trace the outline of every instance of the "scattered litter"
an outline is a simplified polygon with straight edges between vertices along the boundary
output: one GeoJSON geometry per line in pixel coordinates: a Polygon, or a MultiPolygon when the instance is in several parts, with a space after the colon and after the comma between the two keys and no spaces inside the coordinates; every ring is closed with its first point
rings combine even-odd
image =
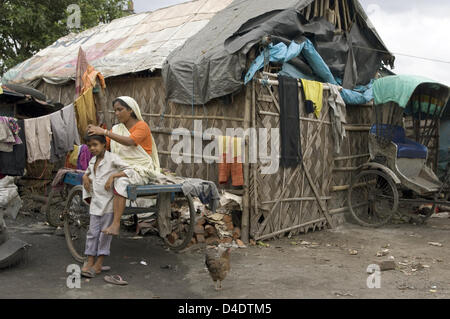
{"type": "Polygon", "coordinates": [[[428,242],[429,245],[437,247],[443,247],[443,244],[438,242],[428,242]]]}
{"type": "Polygon", "coordinates": [[[270,247],[270,245],[261,241],[258,241],[257,244],[259,246],[266,247],[266,248],[270,247]]]}
{"type": "Polygon", "coordinates": [[[425,267],[420,263],[416,263],[412,264],[412,271],[423,270],[425,267]]]}
{"type": "Polygon", "coordinates": [[[437,290],[433,289],[430,289],[429,292],[432,293],[437,293],[437,290]]]}
{"type": "Polygon", "coordinates": [[[397,287],[399,290],[409,290],[407,289],[411,290],[413,290],[417,289],[413,286],[409,286],[405,284],[406,285],[401,285],[397,287]]]}
{"type": "Polygon", "coordinates": [[[404,266],[408,266],[408,263],[404,262],[398,262],[399,265],[404,266]]]}
{"type": "Polygon", "coordinates": [[[135,265],[139,263],[138,262],[130,262],[131,265],[135,265]]]}
{"type": "Polygon", "coordinates": [[[128,237],[128,239],[135,240],[139,240],[145,238],[141,236],[135,236],[133,237],[128,237]]]}
{"type": "Polygon", "coordinates": [[[390,248],[391,245],[389,244],[387,244],[383,246],[381,247],[385,249],[390,248]]]}
{"type": "Polygon", "coordinates": [[[298,243],[296,242],[292,242],[289,244],[294,245],[298,245],[298,243]]]}
{"type": "Polygon", "coordinates": [[[224,216],[223,214],[215,213],[216,214],[212,214],[206,217],[209,219],[211,219],[215,221],[220,221],[222,220],[224,216]]]}
{"type": "Polygon", "coordinates": [[[382,250],[378,252],[377,252],[376,256],[379,257],[383,257],[389,254],[390,250],[389,252],[389,249],[384,249],[382,250]]]}
{"type": "Polygon", "coordinates": [[[247,247],[244,243],[244,242],[239,239],[237,239],[236,241],[236,245],[237,244],[239,248],[247,248],[247,247]]]}
{"type": "Polygon", "coordinates": [[[141,261],[140,264],[146,266],[148,265],[147,262],[143,261],[141,261]]]}
{"type": "Polygon", "coordinates": [[[349,293],[341,292],[334,292],[334,295],[339,296],[345,297],[346,296],[353,297],[353,295],[349,293]]]}
{"type": "Polygon", "coordinates": [[[395,270],[396,269],[396,265],[394,261],[392,260],[384,260],[386,261],[379,262],[378,265],[380,266],[380,270],[383,271],[395,270]]]}
{"type": "Polygon", "coordinates": [[[300,245],[311,245],[311,243],[307,241],[304,241],[300,242],[300,245]]]}
{"type": "Polygon", "coordinates": [[[162,269],[171,270],[173,268],[172,265],[168,264],[170,265],[161,266],[160,268],[162,269]]]}
{"type": "Polygon", "coordinates": [[[90,279],[86,279],[85,282],[88,283],[90,282],[90,279]]]}
{"type": "Polygon", "coordinates": [[[350,255],[356,255],[359,253],[357,252],[359,251],[350,249],[349,252],[350,255]]]}
{"type": "Polygon", "coordinates": [[[450,216],[449,216],[450,214],[447,212],[443,212],[445,213],[437,213],[430,216],[433,218],[449,218],[450,216]]]}

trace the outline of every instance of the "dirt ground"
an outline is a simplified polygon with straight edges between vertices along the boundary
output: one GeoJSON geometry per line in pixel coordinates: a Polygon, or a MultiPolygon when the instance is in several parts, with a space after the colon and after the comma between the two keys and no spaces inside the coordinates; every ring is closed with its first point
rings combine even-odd
{"type": "Polygon", "coordinates": [[[124,233],[112,242],[112,254],[105,263],[113,268],[111,274],[121,274],[130,284],[124,287],[114,286],[104,282],[102,276],[87,281],[83,278],[80,289],[69,289],[66,285],[66,267],[74,262],[66,246],[64,237],[56,235],[49,231],[38,234],[31,234],[26,231],[32,224],[45,220],[39,213],[39,217],[19,215],[16,221],[6,220],[12,236],[23,239],[32,245],[25,262],[13,268],[0,271],[0,298],[201,298],[333,298],[450,298],[450,218],[433,218],[425,225],[390,225],[377,229],[364,228],[351,224],[345,224],[337,228],[279,240],[266,241],[270,247],[254,246],[232,251],[232,270],[223,284],[223,291],[216,292],[204,265],[204,251],[200,248],[181,253],[167,251],[157,236],[148,236],[138,240],[129,239],[134,234],[124,233]],[[369,289],[367,285],[367,267],[378,261],[387,260],[390,255],[395,257],[397,269],[381,272],[381,288],[369,289]],[[382,257],[376,257],[377,252],[388,246],[389,255],[382,257]],[[442,247],[432,246],[428,242],[440,242],[442,247]],[[348,250],[357,250],[357,255],[351,255],[348,250]],[[145,261],[148,265],[142,265],[140,261],[145,261]]]}

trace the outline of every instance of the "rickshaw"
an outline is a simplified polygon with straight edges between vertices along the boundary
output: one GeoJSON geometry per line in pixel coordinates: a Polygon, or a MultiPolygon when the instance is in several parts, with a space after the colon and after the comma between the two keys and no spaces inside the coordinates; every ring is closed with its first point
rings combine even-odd
{"type": "MultiPolygon", "coordinates": [[[[172,184],[168,185],[142,185],[144,186],[130,185],[127,189],[129,202],[123,214],[124,218],[131,217],[136,225],[138,221],[138,215],[143,214],[153,214],[157,218],[158,230],[160,236],[171,250],[176,251],[182,250],[191,242],[194,232],[196,213],[192,197],[188,194],[185,195],[182,190],[182,184],[172,184]],[[153,198],[157,204],[145,207],[137,207],[136,203],[137,199],[145,196],[147,200],[153,198]],[[183,212],[182,207],[189,208],[183,212]]],[[[82,173],[76,172],[69,172],[65,174],[64,182],[68,187],[69,191],[60,217],[63,224],[65,237],[68,249],[75,260],[82,263],[87,259],[84,253],[86,236],[89,226],[90,219],[89,210],[89,203],[83,199],[82,188],[82,173]]]]}
{"type": "Polygon", "coordinates": [[[432,146],[436,149],[436,136],[439,129],[439,121],[443,113],[449,97],[449,88],[445,85],[420,77],[400,75],[381,78],[376,80],[373,87],[374,101],[374,115],[373,124],[369,133],[369,149],[370,157],[369,161],[357,169],[356,174],[351,183],[348,193],[348,205],[352,216],[358,224],[368,227],[379,227],[388,223],[395,214],[406,214],[413,211],[419,211],[419,214],[413,214],[418,222],[424,223],[435,211],[437,204],[448,205],[449,175],[449,168],[441,181],[430,167],[432,146]],[[410,122],[410,131],[404,124],[410,122]]]}

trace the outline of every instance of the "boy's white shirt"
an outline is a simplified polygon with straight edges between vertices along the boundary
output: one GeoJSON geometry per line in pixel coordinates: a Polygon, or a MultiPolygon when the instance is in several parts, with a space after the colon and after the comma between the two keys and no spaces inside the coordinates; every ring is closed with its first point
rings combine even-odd
{"type": "Polygon", "coordinates": [[[86,173],[92,181],[92,192],[87,191],[83,186],[83,199],[91,198],[90,207],[90,214],[98,216],[102,216],[107,213],[113,213],[113,199],[114,195],[113,191],[114,185],[113,183],[109,191],[105,190],[105,185],[111,175],[118,172],[123,172],[130,178],[134,177],[135,171],[117,155],[108,151],[105,151],[104,157],[99,164],[94,174],[94,167],[97,157],[93,157],[90,161],[86,173]]]}

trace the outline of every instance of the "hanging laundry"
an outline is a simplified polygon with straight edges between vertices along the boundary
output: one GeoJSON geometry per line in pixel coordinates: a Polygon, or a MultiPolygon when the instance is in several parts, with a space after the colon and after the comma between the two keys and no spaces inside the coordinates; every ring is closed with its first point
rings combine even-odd
{"type": "Polygon", "coordinates": [[[305,95],[305,99],[307,102],[307,111],[308,109],[308,103],[311,103],[314,105],[314,112],[317,118],[320,118],[321,111],[323,106],[323,84],[320,82],[312,81],[304,79],[301,79],[302,83],[303,91],[305,95]]]}
{"type": "Polygon", "coordinates": [[[13,151],[8,153],[0,152],[0,173],[4,175],[11,176],[23,176],[26,163],[26,157],[27,153],[26,146],[26,142],[24,124],[24,120],[17,120],[17,124],[20,129],[18,132],[18,136],[22,142],[21,144],[15,144],[13,147],[13,151]]]}
{"type": "Polygon", "coordinates": [[[185,195],[191,194],[191,196],[198,197],[203,204],[209,205],[212,212],[216,212],[216,210],[219,206],[220,202],[220,196],[215,183],[210,181],[207,181],[199,179],[187,178],[189,179],[185,179],[182,185],[182,190],[185,195]]]}
{"type": "Polygon", "coordinates": [[[51,151],[51,142],[52,134],[51,130],[50,115],[39,117],[40,118],[27,119],[24,121],[25,125],[25,132],[27,147],[27,152],[28,162],[31,163],[38,160],[49,160],[51,151]]]}
{"type": "Polygon", "coordinates": [[[75,102],[76,116],[79,135],[82,137],[86,134],[88,125],[91,124],[97,125],[96,112],[95,104],[93,94],[93,90],[94,89],[90,88],[79,97],[75,102]]]}
{"type": "Polygon", "coordinates": [[[98,71],[96,71],[94,67],[90,65],[88,65],[86,70],[82,77],[83,85],[83,87],[81,91],[83,93],[96,86],[97,77],[98,78],[100,82],[100,86],[105,90],[106,86],[105,80],[102,74],[98,71]]]}
{"type": "Polygon", "coordinates": [[[21,129],[16,119],[12,117],[9,117],[7,118],[9,127],[14,136],[15,142],[14,140],[14,145],[18,144],[22,144],[22,140],[19,135],[19,133],[21,129]]]}
{"type": "Polygon", "coordinates": [[[234,138],[227,136],[219,136],[218,139],[219,153],[222,157],[222,163],[218,163],[219,177],[219,183],[224,184],[228,183],[229,177],[231,173],[232,185],[236,187],[243,186],[244,182],[243,174],[242,153],[242,138],[234,138]]]}
{"type": "Polygon", "coordinates": [[[80,136],[78,130],[74,104],[69,104],[71,105],[66,106],[61,110],[62,114],[62,117],[66,126],[68,134],[68,141],[67,141],[70,148],[70,151],[73,150],[73,146],[74,144],[79,145],[81,144],[80,140],[80,136]]]}
{"type": "Polygon", "coordinates": [[[73,168],[75,169],[77,168],[77,164],[80,151],[81,146],[75,145],[74,144],[74,148],[72,152],[68,155],[68,159],[66,162],[66,163],[65,167],[69,168],[73,168]]]}
{"type": "Polygon", "coordinates": [[[51,155],[50,161],[54,164],[66,156],[69,151],[73,150],[73,144],[70,145],[68,142],[69,141],[68,132],[66,125],[62,117],[62,112],[58,111],[50,115],[50,119],[52,132],[51,155]]]}
{"type": "Polygon", "coordinates": [[[340,94],[338,86],[329,83],[330,89],[330,94],[328,98],[328,103],[333,111],[330,115],[335,145],[335,151],[338,155],[341,150],[341,145],[343,141],[346,136],[346,131],[344,126],[347,122],[346,121],[346,107],[345,103],[340,94]]]}
{"type": "Polygon", "coordinates": [[[9,153],[13,151],[13,146],[15,142],[14,134],[13,133],[10,128],[8,118],[4,117],[0,117],[0,152],[7,152],[9,153]]]}
{"type": "Polygon", "coordinates": [[[93,155],[89,150],[87,145],[83,144],[80,148],[80,150],[77,162],[77,169],[85,171],[88,168],[89,164],[90,161],[93,156],[93,155]]]}
{"type": "Polygon", "coordinates": [[[280,124],[281,146],[281,167],[295,167],[301,163],[302,157],[300,133],[299,97],[299,89],[297,79],[279,75],[279,89],[280,111],[280,124]]]}
{"type": "Polygon", "coordinates": [[[81,46],[80,46],[77,59],[76,70],[75,87],[76,85],[76,97],[78,97],[82,92],[83,82],[82,78],[87,69],[88,65],[88,61],[87,60],[85,51],[83,50],[81,46]]]}

